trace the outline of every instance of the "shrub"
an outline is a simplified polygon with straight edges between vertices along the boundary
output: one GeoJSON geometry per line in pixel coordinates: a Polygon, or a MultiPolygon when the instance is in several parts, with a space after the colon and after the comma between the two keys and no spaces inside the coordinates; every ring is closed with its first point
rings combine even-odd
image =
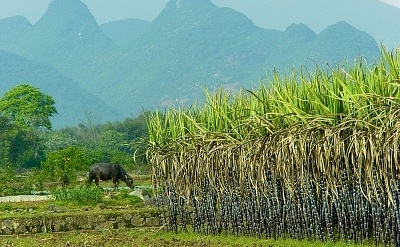
{"type": "Polygon", "coordinates": [[[49,179],[55,181],[59,181],[66,185],[76,182],[76,178],[77,176],[76,172],[81,171],[86,171],[91,163],[89,156],[85,150],[81,148],[70,146],[70,147],[53,152],[50,153],[45,161],[41,163],[42,169],[49,179]]]}
{"type": "Polygon", "coordinates": [[[8,196],[25,194],[29,194],[32,189],[32,184],[28,183],[29,177],[21,173],[17,173],[10,167],[5,168],[7,169],[0,169],[0,192],[1,196],[8,196]]]}

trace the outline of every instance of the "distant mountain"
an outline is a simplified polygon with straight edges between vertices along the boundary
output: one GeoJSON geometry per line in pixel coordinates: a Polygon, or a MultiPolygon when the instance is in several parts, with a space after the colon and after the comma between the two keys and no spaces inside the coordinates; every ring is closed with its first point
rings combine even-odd
{"type": "Polygon", "coordinates": [[[316,37],[317,36],[315,32],[308,27],[307,25],[303,24],[292,24],[288,27],[287,27],[283,35],[283,39],[286,41],[286,45],[290,48],[294,48],[296,49],[313,41],[316,37]]]}
{"type": "Polygon", "coordinates": [[[123,116],[118,114],[117,110],[105,104],[103,101],[87,92],[78,86],[78,84],[62,75],[62,74],[52,68],[38,62],[28,60],[23,57],[0,50],[0,97],[15,86],[26,83],[38,88],[43,92],[53,97],[55,101],[58,114],[51,118],[52,124],[54,128],[76,125],[86,120],[84,114],[90,114],[97,117],[103,121],[114,121],[122,118],[123,116]]]}
{"type": "MultiPolygon", "coordinates": [[[[304,24],[292,25],[285,31],[268,30],[257,27],[244,15],[229,8],[218,8],[208,0],[171,0],[142,36],[138,38],[122,51],[105,73],[100,73],[95,81],[106,81],[114,85],[112,95],[119,94],[121,98],[109,98],[107,92],[98,90],[95,93],[112,105],[117,105],[126,113],[130,111],[138,112],[143,108],[151,108],[170,105],[183,102],[190,103],[194,98],[201,98],[203,85],[211,88],[223,85],[230,88],[237,88],[247,85],[255,85],[259,83],[259,77],[264,75],[266,70],[276,68],[283,72],[290,71],[293,66],[312,65],[316,62],[324,62],[333,63],[347,58],[352,59],[360,55],[370,61],[379,54],[378,46],[372,37],[343,22],[333,25],[317,35],[304,24]]],[[[93,85],[84,87],[93,89],[93,85]]]]}
{"type": "Polygon", "coordinates": [[[104,55],[109,53],[116,48],[115,43],[104,34],[101,31],[89,9],[79,0],[55,0],[50,3],[46,12],[42,18],[24,35],[15,40],[12,47],[7,47],[7,50],[31,59],[49,64],[70,78],[79,78],[79,75],[90,79],[90,75],[96,73],[96,68],[99,63],[105,62],[103,59],[104,55]]]}
{"type": "Polygon", "coordinates": [[[150,25],[150,22],[138,19],[126,19],[124,20],[116,21],[105,23],[100,26],[101,31],[114,41],[118,46],[122,47],[126,46],[144,33],[150,25]]]}
{"type": "MultiPolygon", "coordinates": [[[[198,95],[202,93],[200,87],[204,85],[220,85],[222,81],[226,83],[231,83],[230,79],[238,70],[242,71],[242,79],[248,76],[250,67],[253,71],[256,64],[256,74],[252,73],[252,79],[259,77],[259,69],[262,67],[256,57],[249,55],[242,56],[243,49],[256,54],[261,45],[270,45],[273,50],[275,31],[268,32],[257,27],[245,16],[230,9],[219,9],[209,1],[197,0],[176,2],[171,0],[142,36],[138,38],[123,50],[106,73],[100,73],[96,81],[109,81],[114,85],[113,89],[119,91],[112,94],[119,94],[120,98],[108,99],[110,104],[117,104],[126,112],[131,111],[136,112],[144,108],[153,108],[158,105],[168,105],[172,102],[180,101],[187,102],[192,101],[193,93],[198,95]],[[110,69],[115,72],[109,74],[110,69]],[[195,83],[201,85],[196,87],[195,83]]],[[[96,94],[102,97],[107,98],[107,93],[99,90],[96,94]]],[[[91,88],[94,86],[85,86],[85,88],[91,88]]]]}
{"type": "Polygon", "coordinates": [[[396,48],[400,46],[400,25],[398,24],[400,19],[400,9],[378,0],[285,0],[263,0],[241,1],[211,0],[219,6],[230,6],[241,11],[254,21],[259,27],[283,30],[292,23],[304,23],[317,33],[320,32],[330,25],[340,21],[344,21],[349,24],[372,35],[376,40],[378,44],[382,42],[391,48],[396,48]]]}
{"type": "MultiPolygon", "coordinates": [[[[79,86],[78,91],[88,91],[125,116],[136,115],[144,109],[149,110],[159,107],[169,107],[176,104],[190,104],[195,99],[202,99],[204,87],[210,88],[223,87],[235,90],[242,87],[257,86],[267,71],[275,68],[284,73],[289,71],[294,67],[333,64],[346,59],[350,60],[360,56],[369,61],[379,56],[378,46],[373,37],[344,22],[333,24],[317,34],[304,24],[292,24],[284,31],[259,28],[245,15],[228,8],[219,8],[209,0],[171,0],[151,24],[130,20],[105,24],[99,27],[87,7],[78,0],[54,0],[43,17],[33,26],[21,31],[21,36],[9,41],[10,46],[0,44],[0,48],[26,57],[47,64],[73,80],[65,81],[71,87],[79,86]]],[[[30,77],[22,70],[18,80],[25,80],[30,77]]],[[[88,95],[69,95],[72,101],[88,95]]],[[[97,101],[85,98],[91,102],[97,101]]],[[[101,113],[103,108],[97,108],[101,113]]],[[[106,109],[103,114],[108,114],[106,109]]]]}
{"type": "Polygon", "coordinates": [[[350,60],[357,57],[363,57],[368,61],[377,56],[377,49],[372,49],[377,45],[372,36],[365,32],[357,30],[346,22],[343,21],[330,26],[323,30],[310,45],[309,52],[309,58],[319,61],[327,61],[333,63],[337,63],[344,60],[344,58],[349,58],[350,60]],[[328,47],[331,49],[326,49],[328,47]]]}
{"type": "Polygon", "coordinates": [[[32,27],[31,23],[24,17],[22,16],[14,16],[16,17],[11,17],[3,19],[0,19],[0,47],[10,47],[15,41],[16,40],[23,36],[27,34],[27,33],[32,27]]]}

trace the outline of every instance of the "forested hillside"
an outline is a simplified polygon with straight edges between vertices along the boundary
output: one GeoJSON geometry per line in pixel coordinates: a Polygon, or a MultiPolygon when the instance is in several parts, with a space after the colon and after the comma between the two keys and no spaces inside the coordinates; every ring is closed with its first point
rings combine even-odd
{"type": "MultiPolygon", "coordinates": [[[[257,27],[246,16],[228,8],[218,8],[209,1],[197,0],[195,1],[182,1],[180,6],[176,6],[176,1],[170,1],[142,36],[133,41],[130,46],[122,50],[111,65],[111,70],[116,73],[109,73],[109,67],[99,74],[95,81],[103,81],[112,82],[119,95],[124,95],[119,99],[108,99],[107,92],[101,91],[95,92],[110,103],[119,105],[124,113],[130,110],[139,111],[143,107],[169,106],[175,104],[192,102],[192,99],[201,97],[203,87],[212,88],[222,86],[236,89],[245,85],[249,86],[256,85],[265,74],[275,68],[282,72],[288,72],[295,66],[304,65],[308,67],[318,64],[334,63],[347,58],[351,60],[357,57],[362,56],[369,61],[378,56],[379,50],[375,40],[366,33],[355,28],[343,22],[337,23],[329,27],[318,35],[304,25],[293,25],[283,32],[276,30],[268,30],[257,27]],[[133,104],[127,105],[123,104],[129,97],[133,99],[133,104]]],[[[85,88],[94,88],[89,83],[85,88]]]]}

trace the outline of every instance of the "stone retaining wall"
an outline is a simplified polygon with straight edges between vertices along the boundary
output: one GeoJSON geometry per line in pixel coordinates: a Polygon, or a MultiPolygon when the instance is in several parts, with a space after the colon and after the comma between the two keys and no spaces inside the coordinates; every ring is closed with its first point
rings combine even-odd
{"type": "Polygon", "coordinates": [[[138,227],[152,227],[160,225],[156,212],[128,212],[119,212],[105,213],[97,215],[90,214],[66,215],[51,215],[35,216],[31,218],[22,218],[18,217],[0,220],[1,225],[0,234],[2,235],[19,234],[26,234],[52,232],[63,232],[81,230],[99,230],[97,231],[116,229],[122,229],[138,227]]]}

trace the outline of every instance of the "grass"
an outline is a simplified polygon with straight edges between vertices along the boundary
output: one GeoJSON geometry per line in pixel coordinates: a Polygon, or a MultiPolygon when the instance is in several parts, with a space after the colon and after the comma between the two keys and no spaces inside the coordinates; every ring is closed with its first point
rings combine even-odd
{"type": "MultiPolygon", "coordinates": [[[[201,235],[191,232],[175,234],[175,233],[163,231],[158,228],[139,228],[135,229],[112,231],[71,232],[65,233],[49,233],[25,235],[0,236],[0,246],[9,247],[34,247],[38,246],[42,247],[53,246],[155,246],[209,246],[213,247],[226,246],[296,246],[316,246],[320,247],[329,246],[362,246],[342,242],[336,243],[326,243],[314,241],[301,241],[289,239],[263,239],[251,237],[240,237],[224,235],[218,236],[209,236],[201,235]]],[[[49,205],[66,205],[64,204],[59,204],[54,201],[42,201],[38,202],[25,202],[0,204],[1,219],[17,217],[40,217],[48,215],[54,215],[59,213],[48,213],[47,209],[49,205]],[[34,209],[30,212],[26,209],[34,209]]],[[[118,205],[132,205],[125,192],[119,194],[105,193],[105,198],[99,205],[88,205],[89,211],[82,211],[82,206],[74,204],[67,204],[67,211],[61,214],[69,214],[73,215],[82,214],[92,214],[96,215],[108,211],[102,207],[108,205],[111,210],[118,205]]],[[[152,211],[152,209],[143,209],[137,209],[143,211],[147,210],[152,211]]],[[[369,244],[364,246],[373,246],[373,244],[369,244]]]]}
{"type": "Polygon", "coordinates": [[[98,232],[98,231],[74,233],[38,234],[28,236],[24,235],[20,236],[0,236],[0,245],[7,247],[15,246],[24,247],[34,247],[38,246],[42,247],[53,246],[142,246],[209,246],[213,247],[226,246],[260,246],[283,247],[339,247],[376,246],[372,244],[358,245],[342,242],[337,243],[286,239],[280,239],[276,240],[251,237],[219,236],[205,236],[189,232],[176,234],[169,232],[160,231],[156,228],[140,228],[130,230],[110,231],[98,232]]]}
{"type": "Polygon", "coordinates": [[[51,194],[55,199],[57,201],[66,203],[66,202],[70,203],[74,203],[78,205],[91,205],[96,204],[102,201],[103,197],[103,191],[99,188],[96,186],[78,186],[80,187],[75,187],[64,189],[57,189],[53,190],[51,194]]]}
{"type": "MultiPolygon", "coordinates": [[[[107,191],[102,191],[95,186],[96,185],[87,186],[83,183],[72,186],[67,190],[59,188],[52,191],[57,200],[41,201],[20,202],[4,203],[0,203],[0,219],[15,218],[30,218],[46,216],[51,216],[55,214],[88,214],[86,213],[100,214],[110,210],[149,210],[147,209],[143,209],[143,203],[141,199],[136,196],[128,195],[131,190],[107,191]],[[56,212],[53,211],[57,208],[56,212]]],[[[150,184],[149,177],[148,175],[142,175],[140,181],[144,183],[135,183],[138,185],[146,185],[150,184]]],[[[99,186],[106,187],[111,187],[113,182],[102,182],[99,186]]],[[[121,182],[119,186],[124,186],[121,182]]]]}
{"type": "Polygon", "coordinates": [[[4,219],[14,217],[31,217],[38,214],[38,213],[45,212],[48,206],[49,205],[54,202],[50,201],[34,201],[30,202],[20,202],[0,203],[0,219],[4,219]]]}
{"type": "Polygon", "coordinates": [[[132,175],[134,182],[135,185],[151,185],[151,176],[149,175],[132,175]]]}
{"type": "Polygon", "coordinates": [[[0,220],[14,218],[30,218],[51,216],[60,215],[76,215],[80,214],[84,215],[91,214],[96,215],[109,213],[111,211],[116,211],[129,210],[127,211],[137,210],[143,212],[154,212],[155,209],[151,208],[143,208],[143,204],[141,200],[135,196],[131,196],[124,198],[126,196],[112,193],[107,193],[101,203],[89,205],[81,205],[73,203],[57,202],[53,200],[51,201],[18,202],[8,203],[0,203],[0,220]]]}

